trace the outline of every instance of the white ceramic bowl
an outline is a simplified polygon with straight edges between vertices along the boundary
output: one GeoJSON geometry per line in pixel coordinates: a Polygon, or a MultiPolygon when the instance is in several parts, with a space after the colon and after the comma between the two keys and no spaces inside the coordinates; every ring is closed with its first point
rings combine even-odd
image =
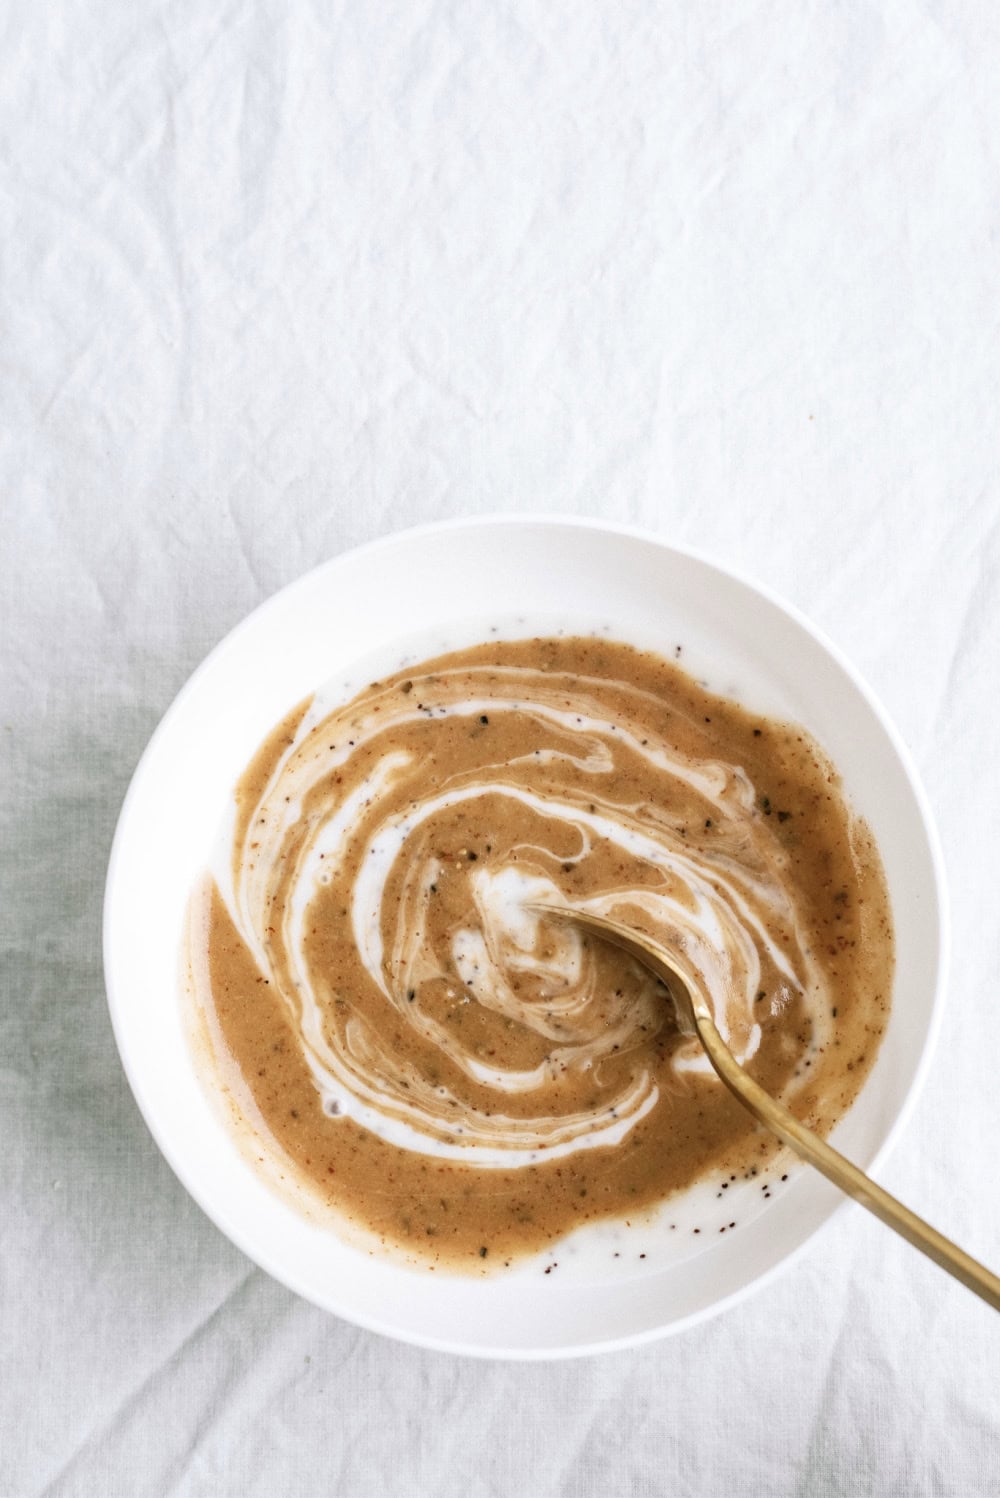
{"type": "Polygon", "coordinates": [[[638,532],[582,519],[500,517],[428,526],[390,536],[330,561],[282,591],[237,627],[198,669],[164,717],[136,771],[122,811],[110,861],[105,906],[105,971],[113,1026],[132,1089],[154,1137],[183,1184],[224,1233],[269,1273],[318,1305],[361,1325],[417,1344],[484,1356],[547,1358],[624,1347],[691,1325],[731,1304],[785,1265],[840,1205],[840,1195],[817,1175],[802,1170],[762,1216],[676,1266],[609,1283],[558,1283],[555,1277],[474,1280],[413,1271],[359,1252],[295,1211],[254,1174],[210,1104],[187,1047],[179,991],[180,951],[186,900],[207,859],[234,783],[259,741],[291,706],[334,676],[364,684],[384,662],[485,636],[493,623],[503,632],[590,626],[670,655],[681,642],[688,670],[762,712],[796,719],[818,738],[841,770],[851,801],[875,830],[887,872],[896,923],[897,967],[892,1016],[875,1066],[857,1102],[832,1136],[836,1145],[866,1169],[876,1165],[895,1139],[926,1068],[939,1013],[946,935],[940,856],[925,800],[907,754],[883,713],[855,672],[801,615],[757,586],[695,553],[638,532]]]}

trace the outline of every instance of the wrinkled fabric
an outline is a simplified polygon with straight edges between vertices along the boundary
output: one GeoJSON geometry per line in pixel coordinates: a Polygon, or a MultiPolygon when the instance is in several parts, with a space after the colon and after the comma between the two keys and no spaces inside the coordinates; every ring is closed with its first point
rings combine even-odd
{"type": "Polygon", "coordinates": [[[1000,1491],[1000,1321],[858,1208],[848,1207],[777,1282],[717,1320],[644,1350],[553,1366],[481,1364],[393,1344],[311,1308],[252,1266],[194,1207],[150,1140],[124,1081],[107,1018],[99,956],[103,879],[115,818],[142,745],[186,675],[229,628],[278,587],[344,547],[421,519],[500,510],[575,512],[638,523],[744,568],[801,606],[863,670],[912,747],[942,833],[955,920],[948,1025],[914,1116],[883,1173],[885,1184],[974,1252],[1000,1265],[997,1054],[1000,665],[1000,256],[1000,15],[985,0],[827,4],[444,0],[385,6],[303,0],[8,1],[0,16],[0,958],[0,1494],[413,1496],[985,1494],[1000,1491]]]}

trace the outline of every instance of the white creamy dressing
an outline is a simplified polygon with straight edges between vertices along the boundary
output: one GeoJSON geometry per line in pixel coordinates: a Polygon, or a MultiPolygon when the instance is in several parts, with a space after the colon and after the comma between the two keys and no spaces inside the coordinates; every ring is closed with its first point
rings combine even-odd
{"type": "MultiPolygon", "coordinates": [[[[779,1009],[793,993],[804,995],[820,1043],[827,1027],[823,979],[799,937],[794,895],[781,879],[781,856],[776,847],[764,868],[708,854],[647,821],[637,808],[613,807],[585,789],[557,797],[512,780],[508,764],[488,765],[472,780],[436,788],[414,776],[407,810],[381,818],[378,805],[387,788],[414,770],[408,753],[389,747],[356,789],[307,830],[293,868],[282,872],[292,891],[281,929],[293,986],[281,994],[327,1112],[352,1118],[390,1145],[436,1157],[508,1169],[619,1143],[657,1102],[656,1084],[641,1063],[601,1112],[515,1117],[504,1112],[503,1099],[550,1087],[562,1069],[589,1069],[626,1043],[643,1018],[655,1030],[664,996],[650,983],[626,1009],[595,991],[593,966],[579,933],[566,923],[541,922],[531,903],[564,901],[556,884],[532,867],[531,848],[518,849],[517,861],[476,865],[468,871],[474,907],[466,923],[452,933],[448,953],[435,952],[427,931],[427,891],[440,871],[435,858],[410,858],[422,826],[442,811],[486,795],[513,797],[573,837],[578,860],[601,838],[655,864],[666,877],[662,888],[615,891],[585,902],[587,909],[611,916],[624,898],[677,941],[712,1002],[720,1029],[743,1061],[754,1053],[761,1039],[753,1005],[760,986],[762,950],[788,985],[770,998],[779,1009]],[[363,856],[352,888],[349,929],[364,968],[400,1016],[474,1080],[496,1093],[497,1106],[486,1116],[425,1078],[356,1017],[338,1031],[323,1023],[326,998],[304,955],[309,913],[316,895],[334,878],[360,826],[366,827],[363,856]],[[406,998],[422,981],[451,967],[477,1003],[542,1035],[551,1044],[544,1062],[528,1072],[487,1063],[462,1049],[460,1030],[440,1023],[406,998]],[[405,895],[393,929],[383,905],[387,877],[402,859],[406,867],[405,895]],[[545,988],[545,1006],[522,1000],[511,980],[527,973],[545,988]]],[[[333,685],[318,694],[275,770],[251,822],[234,884],[231,842],[220,848],[216,873],[237,928],[264,974],[271,974],[268,895],[309,792],[379,734],[429,715],[412,694],[386,693],[337,718],[345,694],[333,685]]],[[[538,672],[505,667],[493,692],[432,705],[435,717],[528,713],[563,736],[532,756],[540,769],[564,758],[585,773],[607,772],[615,743],[623,744],[703,799],[720,826],[733,828],[752,811],[755,791],[740,766],[689,759],[628,720],[590,715],[586,681],[581,681],[572,710],[558,703],[538,672]]],[[[677,1068],[708,1068],[693,1039],[674,1057],[677,1068]]]]}

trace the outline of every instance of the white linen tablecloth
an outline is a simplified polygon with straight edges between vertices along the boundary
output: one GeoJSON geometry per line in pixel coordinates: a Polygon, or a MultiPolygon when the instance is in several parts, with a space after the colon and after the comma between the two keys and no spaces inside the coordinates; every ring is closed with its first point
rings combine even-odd
{"type": "Polygon", "coordinates": [[[345,546],[421,519],[496,510],[571,511],[640,523],[745,568],[803,607],[866,673],[916,754],[942,831],[955,919],[949,1022],[916,1115],[881,1176],[890,1189],[996,1267],[1000,1260],[1000,880],[1000,474],[1000,12],[986,1],[614,0],[330,0],[8,0],[0,13],[0,800],[2,997],[0,1036],[0,1493],[7,1495],[335,1495],[339,1498],[673,1495],[998,1494],[1000,1486],[1000,1320],[857,1208],[846,1210],[779,1282],[716,1321],[645,1350],[555,1366],[480,1364],[395,1345],[314,1310],[256,1270],[193,1206],[150,1140],[124,1081],[105,1012],[99,941],[104,869],[117,810],[144,741],[187,674],[227,629],[276,588],[345,546]]]}

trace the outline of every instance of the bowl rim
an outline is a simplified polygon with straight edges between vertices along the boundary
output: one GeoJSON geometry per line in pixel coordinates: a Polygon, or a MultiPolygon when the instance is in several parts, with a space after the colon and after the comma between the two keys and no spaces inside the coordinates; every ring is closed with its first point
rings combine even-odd
{"type": "Polygon", "coordinates": [[[644,1346],[679,1333],[721,1314],[763,1288],[790,1269],[834,1218],[857,1203],[845,1195],[795,1247],[737,1289],[671,1322],[618,1337],[560,1347],[527,1348],[463,1343],[410,1331],[366,1314],[327,1307],[267,1250],[262,1250],[239,1225],[235,1225],[187,1179],[184,1162],[159,1125],[128,1051],[123,1015],[126,1002],[117,986],[113,969],[114,899],[125,829],[155,750],[201,678],[244,631],[283,601],[286,594],[324,570],[429,535],[502,526],[525,529],[554,527],[598,532],[638,541],[697,563],[749,589],[785,615],[828,654],[861,695],[892,746],[919,813],[930,861],[937,967],[929,1017],[913,1075],[884,1138],[867,1167],[868,1175],[877,1176],[910,1120],[927,1078],[942,1028],[951,950],[951,928],[944,857],[930,803],[913,757],[884,706],[846,654],[794,604],[749,573],[696,546],[673,540],[649,528],[592,516],[536,511],[495,511],[480,515],[456,516],[396,529],[334,554],[292,579],[246,614],[222,636],[187,677],[159,719],[133,771],[117,818],[105,879],[102,925],[103,974],[112,1030],[126,1079],[147,1129],[178,1181],[209,1219],[251,1262],[318,1309],[379,1335],[428,1350],[479,1359],[527,1362],[557,1361],[644,1346]]]}

